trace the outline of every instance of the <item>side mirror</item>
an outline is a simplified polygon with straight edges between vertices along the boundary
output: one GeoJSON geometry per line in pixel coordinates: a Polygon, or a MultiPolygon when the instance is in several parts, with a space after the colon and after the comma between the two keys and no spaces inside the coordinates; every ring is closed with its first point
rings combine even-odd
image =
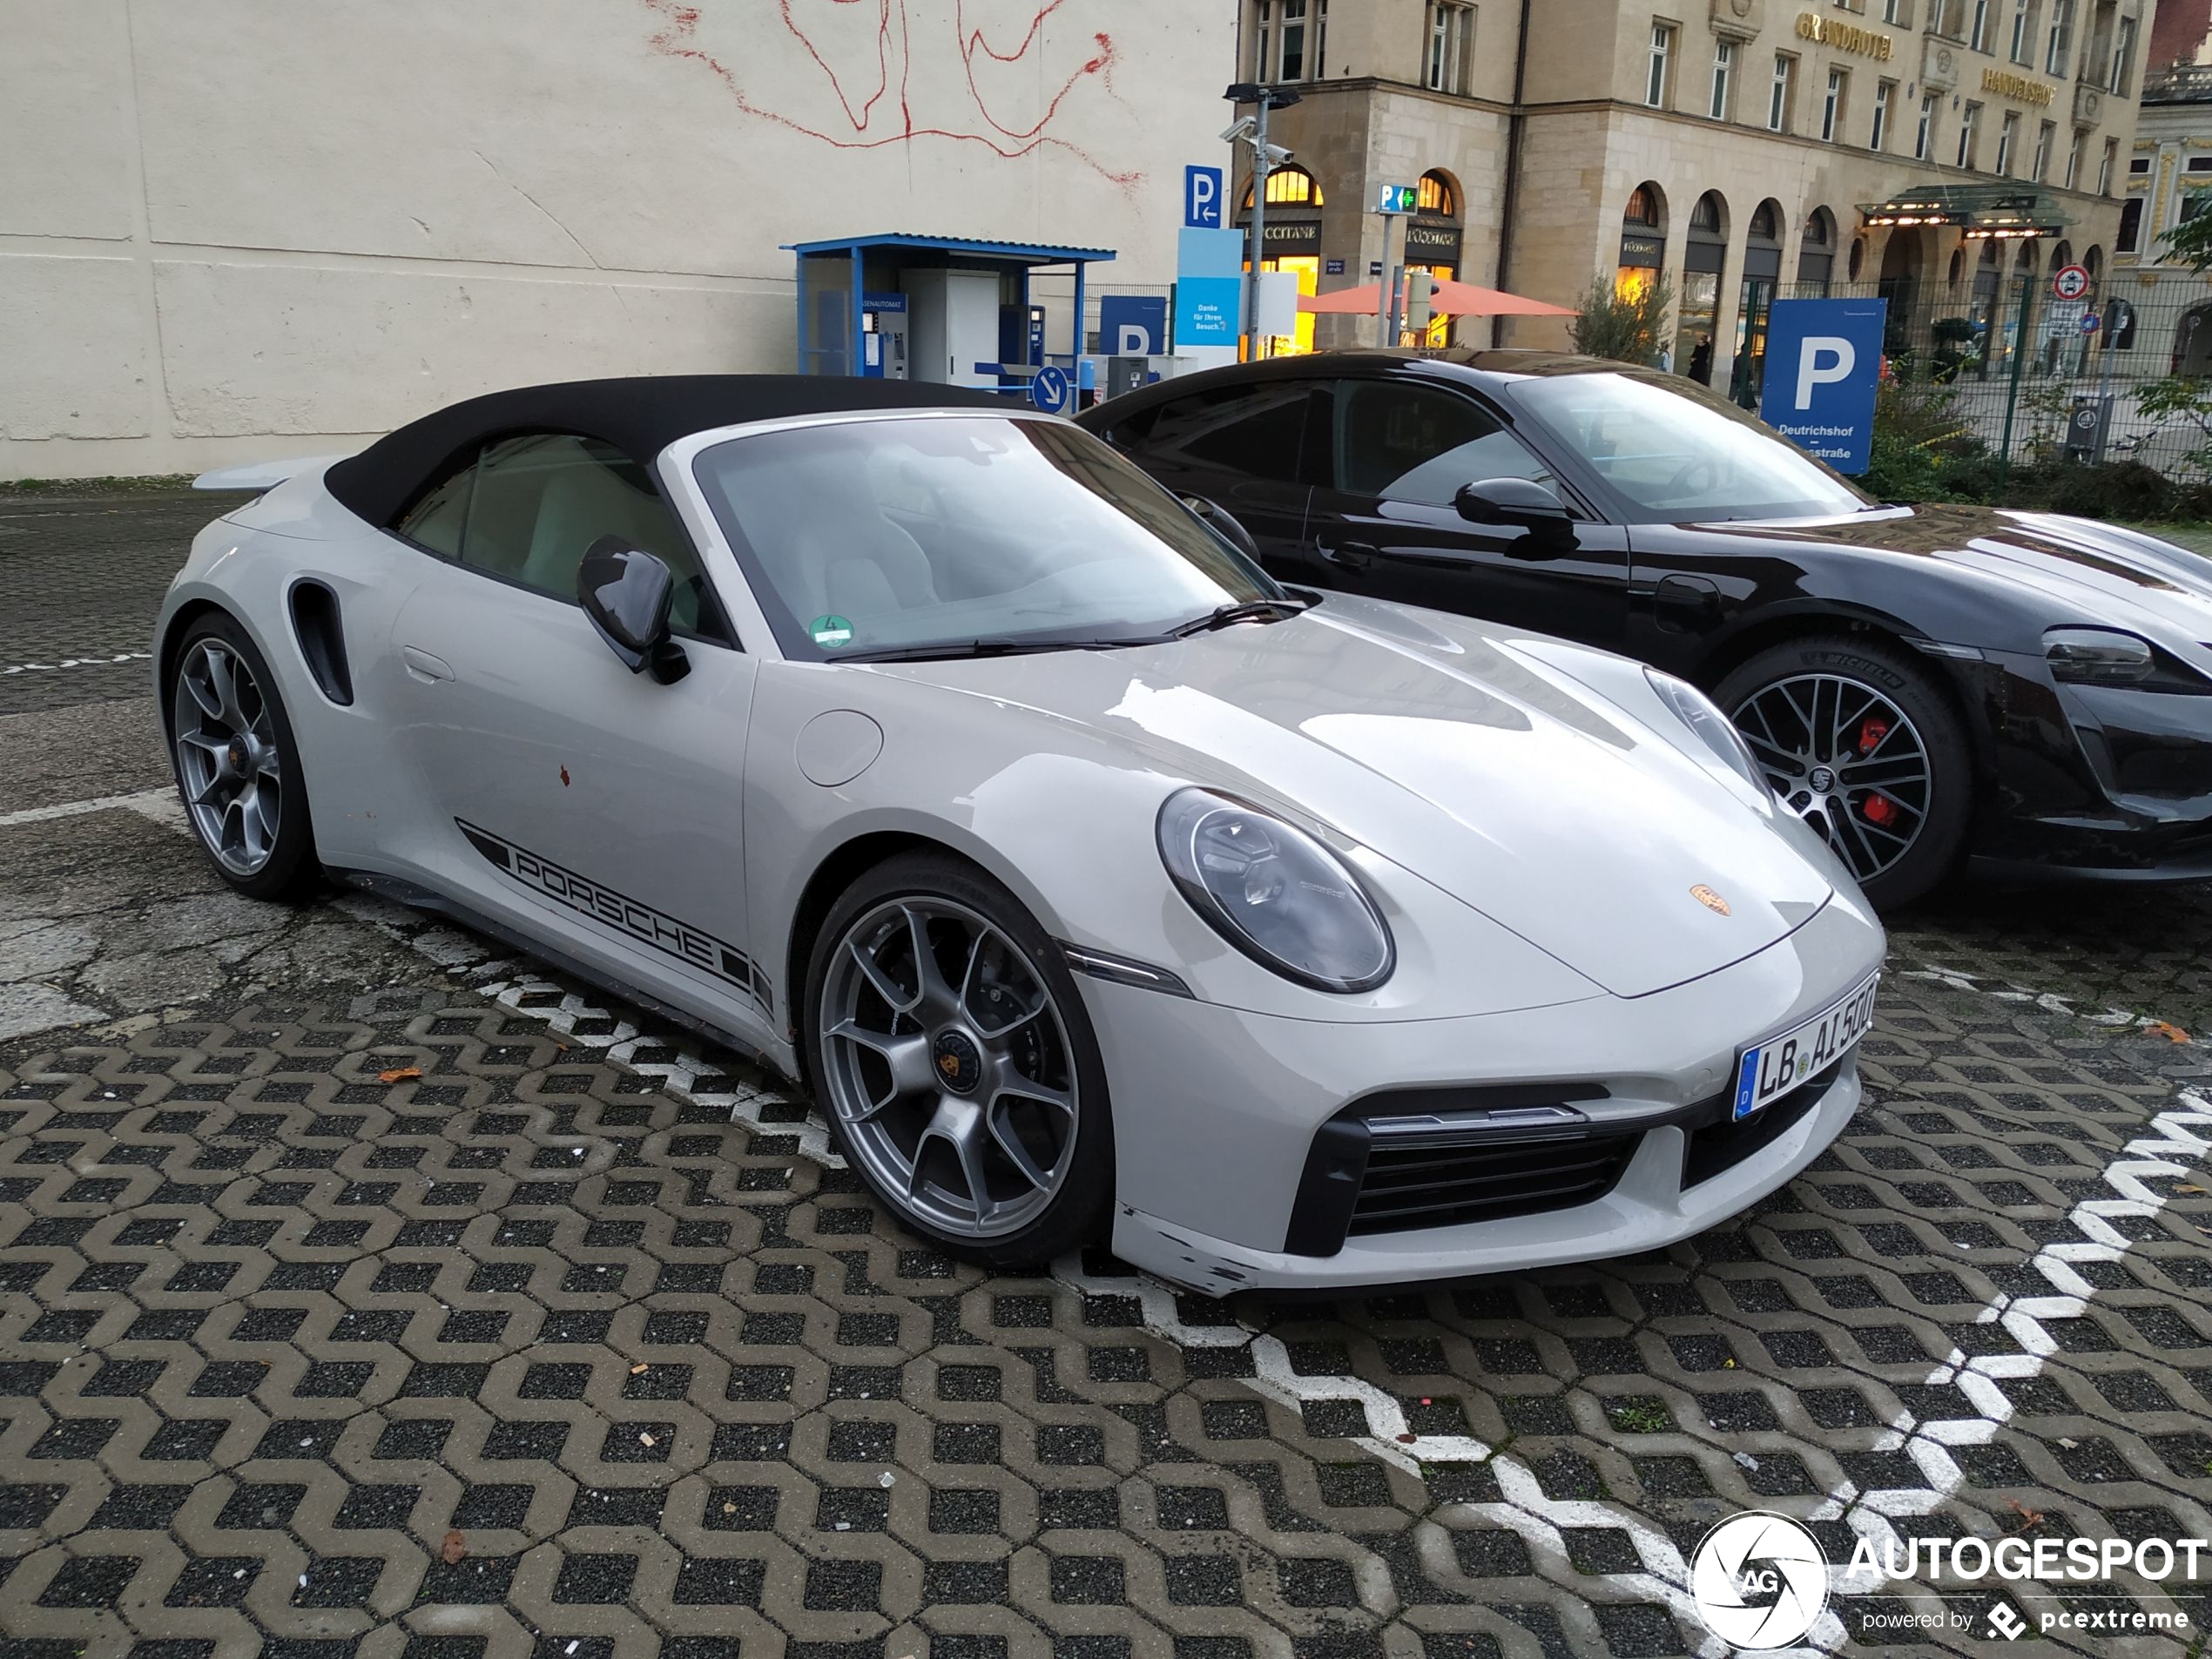
{"type": "Polygon", "coordinates": [[[584,613],[616,655],[632,673],[650,671],[657,683],[670,684],[685,678],[691,667],[682,647],[671,637],[668,621],[676,584],[668,566],[655,555],[631,547],[617,536],[599,537],[586,551],[578,570],[578,598],[584,613]]]}
{"type": "Polygon", "coordinates": [[[1257,563],[1261,557],[1254,538],[1242,523],[1217,503],[1205,497],[1196,496],[1184,496],[1179,498],[1187,509],[1247,556],[1257,563]]]}
{"type": "Polygon", "coordinates": [[[1565,529],[1572,521],[1567,507],[1549,487],[1534,480],[1518,477],[1499,477],[1467,484],[1457,492],[1453,504],[1460,516],[1474,523],[1519,526],[1533,530],[1565,529]]]}

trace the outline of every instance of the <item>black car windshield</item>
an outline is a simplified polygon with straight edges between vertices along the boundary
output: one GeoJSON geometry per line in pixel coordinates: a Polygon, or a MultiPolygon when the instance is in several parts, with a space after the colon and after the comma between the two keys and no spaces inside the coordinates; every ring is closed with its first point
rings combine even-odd
{"type": "Polygon", "coordinates": [[[1024,649],[1141,643],[1229,604],[1282,598],[1278,585],[1161,487],[1087,433],[1062,422],[981,415],[861,419],[738,437],[702,452],[694,470],[787,657],[808,661],[979,646],[1024,649]]]}
{"type": "Polygon", "coordinates": [[[1828,516],[1856,513],[1875,505],[1841,478],[1732,405],[1655,374],[1628,369],[1515,380],[1505,390],[1520,412],[1584,462],[1616,497],[1626,522],[1650,523],[1828,516]]]}

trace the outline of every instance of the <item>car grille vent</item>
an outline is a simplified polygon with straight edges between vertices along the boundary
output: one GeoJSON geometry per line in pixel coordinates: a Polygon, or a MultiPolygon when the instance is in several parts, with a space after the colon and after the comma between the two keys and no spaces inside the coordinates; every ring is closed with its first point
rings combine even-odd
{"type": "Polygon", "coordinates": [[[1719,1175],[1767,1147],[1809,1113],[1833,1084],[1845,1062],[1839,1059],[1750,1119],[1738,1123],[1726,1117],[1691,1132],[1686,1138],[1682,1185],[1685,1190],[1719,1175]]]}
{"type": "Polygon", "coordinates": [[[1359,1236],[1522,1217],[1589,1203],[1607,1194],[1617,1184],[1642,1136],[1584,1136],[1487,1144],[1407,1145],[1373,1144],[1350,1220],[1349,1234],[1359,1236]]]}

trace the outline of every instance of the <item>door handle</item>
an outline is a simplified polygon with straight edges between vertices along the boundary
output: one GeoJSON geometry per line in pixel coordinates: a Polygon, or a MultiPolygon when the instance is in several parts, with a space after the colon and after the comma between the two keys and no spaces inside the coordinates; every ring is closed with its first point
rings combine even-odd
{"type": "Polygon", "coordinates": [[[1317,551],[1324,561],[1348,570],[1363,570],[1372,565],[1379,555],[1379,550],[1371,544],[1354,542],[1316,543],[1317,551]]]}
{"type": "Polygon", "coordinates": [[[410,676],[425,682],[454,681],[457,678],[451,666],[442,658],[412,645],[404,645],[401,649],[402,660],[410,676]]]}

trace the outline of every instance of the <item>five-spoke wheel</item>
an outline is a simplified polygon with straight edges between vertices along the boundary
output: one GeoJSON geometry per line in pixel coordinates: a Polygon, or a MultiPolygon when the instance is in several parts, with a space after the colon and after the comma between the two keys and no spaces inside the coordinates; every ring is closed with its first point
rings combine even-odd
{"type": "Polygon", "coordinates": [[[911,1226],[958,1249],[1004,1260],[1034,1260],[1081,1241],[1110,1190],[1110,1152],[1094,1042],[1066,971],[1048,938],[994,882],[948,858],[898,860],[864,878],[831,914],[817,942],[810,1000],[816,1088],[842,1145],[871,1188],[911,1226]]]}

